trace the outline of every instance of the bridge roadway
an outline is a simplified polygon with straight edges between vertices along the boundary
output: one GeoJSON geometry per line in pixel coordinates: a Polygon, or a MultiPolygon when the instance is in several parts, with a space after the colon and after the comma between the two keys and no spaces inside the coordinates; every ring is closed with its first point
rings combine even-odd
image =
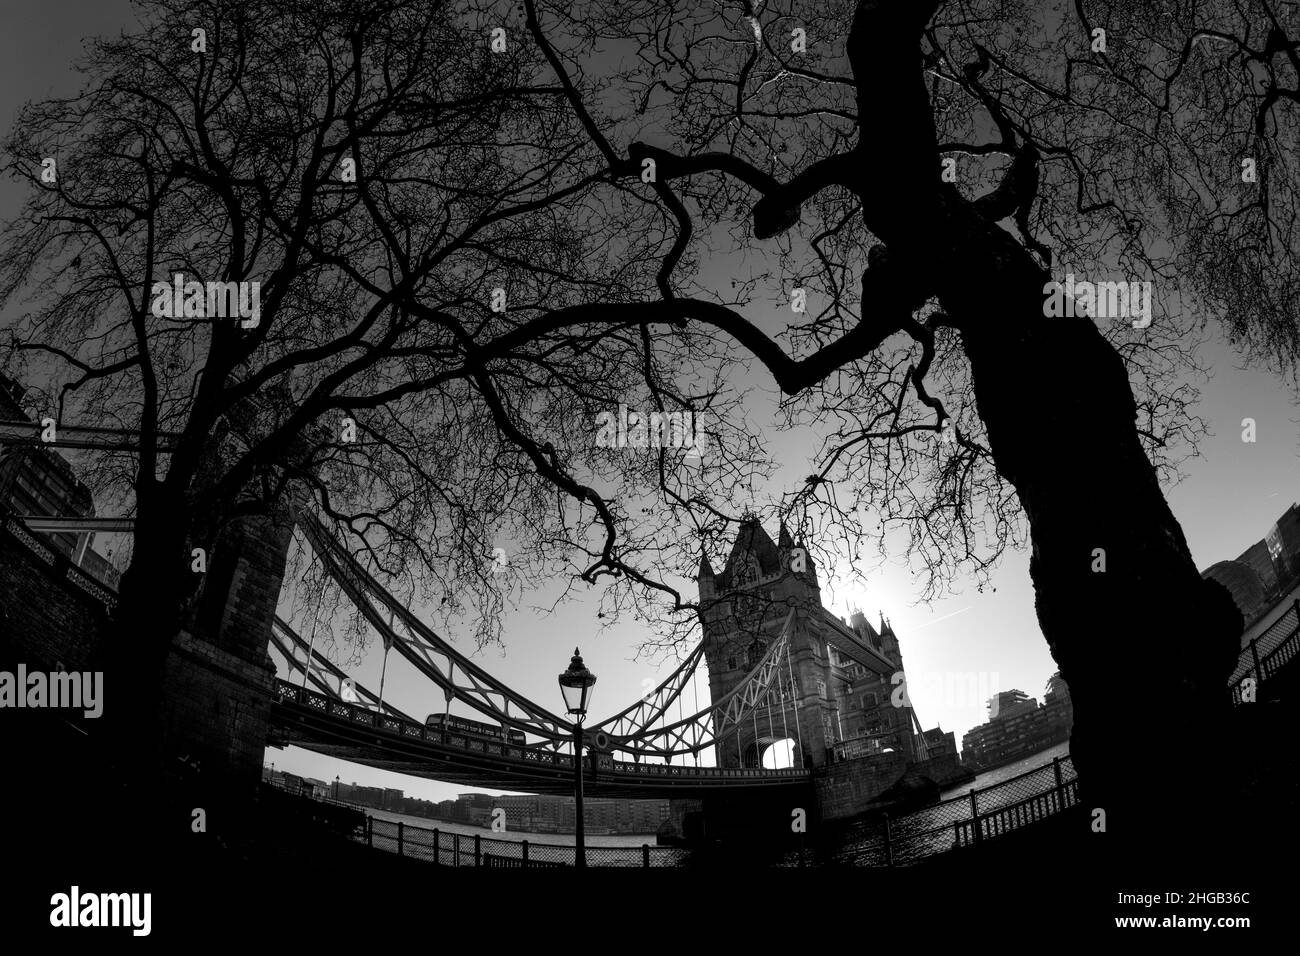
{"type": "MultiPolygon", "coordinates": [[[[573,789],[572,755],[537,747],[487,740],[406,721],[364,706],[343,702],[277,679],[270,720],[270,743],[276,746],[291,745],[368,766],[473,787],[537,793],[571,794],[573,789]]],[[[778,770],[708,768],[619,761],[603,753],[590,757],[584,775],[584,795],[637,798],[728,796],[778,798],[809,786],[810,774],[802,769],[778,770]]]]}

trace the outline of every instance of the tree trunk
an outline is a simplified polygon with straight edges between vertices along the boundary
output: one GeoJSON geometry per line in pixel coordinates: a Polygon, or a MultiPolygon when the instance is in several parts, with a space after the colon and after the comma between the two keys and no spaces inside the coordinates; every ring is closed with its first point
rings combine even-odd
{"type": "Polygon", "coordinates": [[[123,783],[134,789],[155,785],[160,768],[160,720],[165,664],[183,618],[183,610],[194,585],[188,548],[188,520],[183,498],[159,483],[148,496],[142,496],[135,527],[132,560],[119,585],[118,600],[109,629],[96,651],[96,669],[105,671],[106,701],[102,720],[111,750],[109,755],[123,783]]]}
{"type": "MultiPolygon", "coordinates": [[[[1033,532],[1031,568],[1039,623],[1072,694],[1076,714],[1071,750],[1094,832],[1102,825],[1095,811],[1104,810],[1106,839],[1131,848],[1177,845],[1196,815],[1219,811],[1232,770],[1224,761],[1232,752],[1223,732],[1231,711],[1227,684],[1239,647],[1242,619],[1225,588],[1201,578],[1136,432],[1136,408],[1123,361],[1091,320],[1044,317],[1042,285],[1050,278],[1021,249],[987,240],[962,252],[963,267],[941,296],[945,309],[962,319],[963,344],[972,366],[975,398],[999,472],[1015,486],[1033,532]]],[[[1203,825],[1194,831],[1197,843],[1207,836],[1203,825]]]]}

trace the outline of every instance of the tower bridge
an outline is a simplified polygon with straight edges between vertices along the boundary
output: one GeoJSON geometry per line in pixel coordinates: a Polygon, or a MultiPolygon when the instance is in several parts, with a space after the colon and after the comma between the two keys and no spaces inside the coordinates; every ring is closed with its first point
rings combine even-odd
{"type": "MultiPolygon", "coordinates": [[[[169,667],[168,737],[182,750],[207,752],[210,763],[238,777],[260,776],[261,750],[270,740],[414,775],[504,789],[554,790],[572,756],[573,724],[502,683],[394,598],[304,500],[276,515],[240,518],[222,532],[185,631],[178,636],[169,667]],[[452,702],[517,740],[493,750],[476,750],[481,741],[437,735],[370,692],[344,701],[343,687],[356,685],[275,615],[290,542],[296,529],[371,627],[443,695],[449,715],[452,702]],[[303,686],[275,680],[275,656],[303,686]]],[[[836,745],[858,738],[867,755],[882,758],[877,790],[915,763],[934,762],[911,707],[890,707],[891,680],[903,670],[897,639],[885,621],[878,632],[856,613],[851,627],[823,607],[814,563],[782,527],[774,544],[755,518],[743,521],[725,568],[715,576],[704,559],[699,578],[704,639],[654,691],[588,731],[585,739],[594,791],[661,793],[671,785],[702,791],[769,792],[808,783],[810,770],[833,759],[836,745]],[[784,769],[763,768],[765,750],[788,741],[793,766],[784,769]],[[685,700],[702,664],[708,673],[709,701],[685,700]]],[[[76,566],[95,530],[129,531],[130,519],[96,517],[84,494],[36,515],[10,515],[7,525],[10,547],[101,605],[81,629],[97,630],[112,610],[112,583],[96,580],[76,566]],[[46,535],[77,544],[66,555],[46,535]]],[[[142,436],[129,430],[60,427],[52,443],[32,421],[0,421],[5,445],[42,451],[14,456],[24,473],[13,478],[27,485],[51,483],[44,466],[65,486],[71,475],[56,450],[61,446],[113,450],[138,446],[142,436]]],[[[64,645],[52,656],[69,663],[88,648],[64,645]]],[[[164,435],[158,446],[170,449],[176,436],[164,435]]],[[[945,757],[956,768],[955,741],[945,757]]]]}
{"type": "MultiPolygon", "coordinates": [[[[211,779],[255,789],[266,745],[291,745],[375,768],[469,786],[541,793],[570,792],[574,725],[511,688],[464,654],[391,595],[312,509],[301,501],[291,514],[242,517],[224,528],[189,621],[175,639],[164,677],[163,734],[166,749],[196,756],[211,779]],[[370,626],[444,696],[448,716],[453,701],[501,732],[497,737],[423,724],[348,677],[276,614],[290,542],[296,528],[370,626]],[[273,657],[283,660],[290,679],[277,679],[273,657]]],[[[910,704],[894,695],[904,671],[899,639],[885,618],[874,628],[860,611],[840,620],[823,607],[817,570],[806,548],[781,527],[774,543],[756,519],[745,520],[720,573],[704,557],[698,573],[703,640],[654,691],[583,733],[586,787],[593,795],[694,798],[747,833],[757,824],[788,827],[790,806],[805,806],[825,819],[850,816],[909,775],[940,783],[959,770],[951,733],[924,731],[910,704]],[[778,743],[789,744],[792,767],[764,768],[763,754],[778,743]],[[685,695],[703,666],[710,700],[687,709],[685,695]]],[[[114,582],[91,573],[100,565],[86,564],[89,536],[97,531],[130,531],[131,519],[96,517],[86,490],[52,448],[0,458],[0,487],[19,485],[46,510],[41,514],[14,513],[10,498],[0,497],[0,658],[74,670],[88,661],[115,608],[114,582]]],[[[1275,679],[1300,646],[1300,618],[1292,611],[1246,649],[1232,685],[1275,679]]],[[[61,429],[71,447],[121,449],[139,438],[113,429],[61,429]]],[[[30,423],[0,422],[0,439],[22,448],[40,441],[30,423]]]]}
{"type": "Polygon", "coordinates": [[[934,772],[940,772],[937,760],[946,755],[954,772],[956,768],[956,747],[951,735],[934,753],[909,702],[896,707],[893,692],[904,680],[904,666],[897,636],[882,615],[879,631],[857,610],[849,622],[838,619],[823,605],[816,566],[805,544],[794,542],[783,522],[774,543],[755,518],[742,523],[723,571],[715,573],[705,556],[697,578],[711,694],[716,700],[746,678],[756,660],[777,637],[788,610],[792,613],[794,626],[786,637],[787,675],[777,692],[779,702],[791,701],[791,708],[766,706],[752,727],[742,727],[734,740],[724,740],[719,762],[726,766],[760,767],[764,748],[780,738],[791,740],[798,755],[796,765],[824,766],[838,744],[857,741],[865,754],[899,753],[908,763],[931,761],[934,772]]]}
{"type": "MultiPolygon", "coordinates": [[[[270,742],[276,745],[290,744],[330,756],[402,774],[470,786],[539,793],[571,794],[573,789],[573,756],[544,747],[490,740],[429,727],[278,680],[272,712],[270,742]]],[[[591,796],[618,796],[634,798],[707,797],[722,793],[787,799],[807,787],[811,774],[801,769],[776,770],[700,767],[690,765],[617,760],[607,752],[593,752],[584,756],[584,791],[591,796]]]]}

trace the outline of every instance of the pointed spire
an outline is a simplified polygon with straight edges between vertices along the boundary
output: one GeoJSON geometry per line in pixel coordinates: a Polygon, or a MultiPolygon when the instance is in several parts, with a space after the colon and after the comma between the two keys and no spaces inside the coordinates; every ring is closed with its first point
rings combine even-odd
{"type": "Polygon", "coordinates": [[[811,551],[808,548],[804,540],[802,538],[797,541],[795,546],[803,551],[805,558],[806,570],[807,576],[806,580],[812,585],[819,588],[819,585],[816,568],[811,551]]]}
{"type": "Polygon", "coordinates": [[[698,577],[713,577],[714,573],[706,551],[702,551],[699,573],[698,577]]]}
{"type": "Polygon", "coordinates": [[[779,528],[778,548],[788,549],[793,547],[793,541],[790,535],[784,520],[781,520],[779,528]]]}
{"type": "Polygon", "coordinates": [[[766,532],[757,516],[751,515],[743,519],[737,531],[737,535],[720,577],[727,584],[740,584],[751,577],[761,577],[779,572],[781,562],[779,550],[766,532]]]}

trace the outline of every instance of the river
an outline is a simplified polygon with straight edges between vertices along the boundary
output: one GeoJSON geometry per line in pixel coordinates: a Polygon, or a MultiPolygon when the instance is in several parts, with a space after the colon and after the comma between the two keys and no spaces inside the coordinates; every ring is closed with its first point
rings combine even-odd
{"type": "MultiPolygon", "coordinates": [[[[891,828],[894,860],[899,863],[951,847],[955,838],[953,826],[957,821],[970,819],[970,801],[964,798],[974,789],[982,792],[977,794],[978,810],[982,814],[1052,788],[1055,779],[1051,767],[1054,758],[1068,756],[1068,743],[1062,743],[1011,764],[979,774],[973,781],[944,791],[938,804],[892,819],[891,828]],[[1039,771],[1010,786],[989,790],[1032,771],[1039,771]]],[[[433,850],[431,834],[406,832],[406,854],[466,864],[473,859],[473,837],[477,835],[492,852],[515,856],[520,851],[507,849],[495,841],[529,842],[532,859],[571,860],[571,854],[546,850],[547,845],[571,847],[575,843],[573,834],[518,831],[493,832],[488,828],[377,809],[361,808],[375,819],[442,834],[437,850],[433,850]],[[453,845],[451,834],[463,838],[453,845]]],[[[880,821],[851,823],[835,856],[841,862],[881,866],[886,858],[880,821]]],[[[651,865],[671,865],[685,851],[656,847],[655,834],[587,834],[586,845],[599,853],[599,848],[634,849],[646,844],[652,848],[651,865]]],[[[640,854],[609,853],[597,862],[637,865],[640,854]]],[[[397,847],[393,832],[381,834],[376,826],[374,845],[396,852],[397,847]]],[[[1067,768],[1066,779],[1074,775],[1067,768]]]]}
{"type": "MultiPolygon", "coordinates": [[[[526,831],[512,831],[494,832],[487,828],[459,822],[449,822],[425,817],[369,808],[365,808],[365,812],[377,819],[401,822],[406,826],[431,830],[435,828],[446,834],[457,833],[472,837],[476,834],[485,839],[520,841],[526,840],[531,843],[573,846],[575,841],[573,833],[537,833],[526,831]]],[[[656,834],[618,834],[596,835],[588,833],[585,837],[587,847],[639,847],[643,844],[656,845],[656,834]]]]}
{"type": "MultiPolygon", "coordinates": [[[[886,849],[884,822],[878,819],[858,820],[847,826],[833,855],[836,862],[870,866],[885,865],[888,854],[897,863],[912,862],[926,856],[951,849],[956,844],[958,824],[973,817],[969,793],[976,789],[977,810],[982,815],[1053,789],[1056,780],[1052,765],[1056,757],[1068,757],[1068,743],[1064,742],[1010,764],[979,774],[974,780],[943,792],[939,803],[897,816],[890,814],[889,830],[890,850],[886,849]]],[[[1073,779],[1072,764],[1067,760],[1062,763],[1063,780],[1073,779]]]]}
{"type": "Polygon", "coordinates": [[[967,793],[972,789],[981,790],[1005,781],[1046,764],[1050,764],[1056,756],[1068,756],[1069,746],[1067,741],[1008,765],[981,773],[972,781],[943,792],[940,799],[944,800],[967,793]]]}

